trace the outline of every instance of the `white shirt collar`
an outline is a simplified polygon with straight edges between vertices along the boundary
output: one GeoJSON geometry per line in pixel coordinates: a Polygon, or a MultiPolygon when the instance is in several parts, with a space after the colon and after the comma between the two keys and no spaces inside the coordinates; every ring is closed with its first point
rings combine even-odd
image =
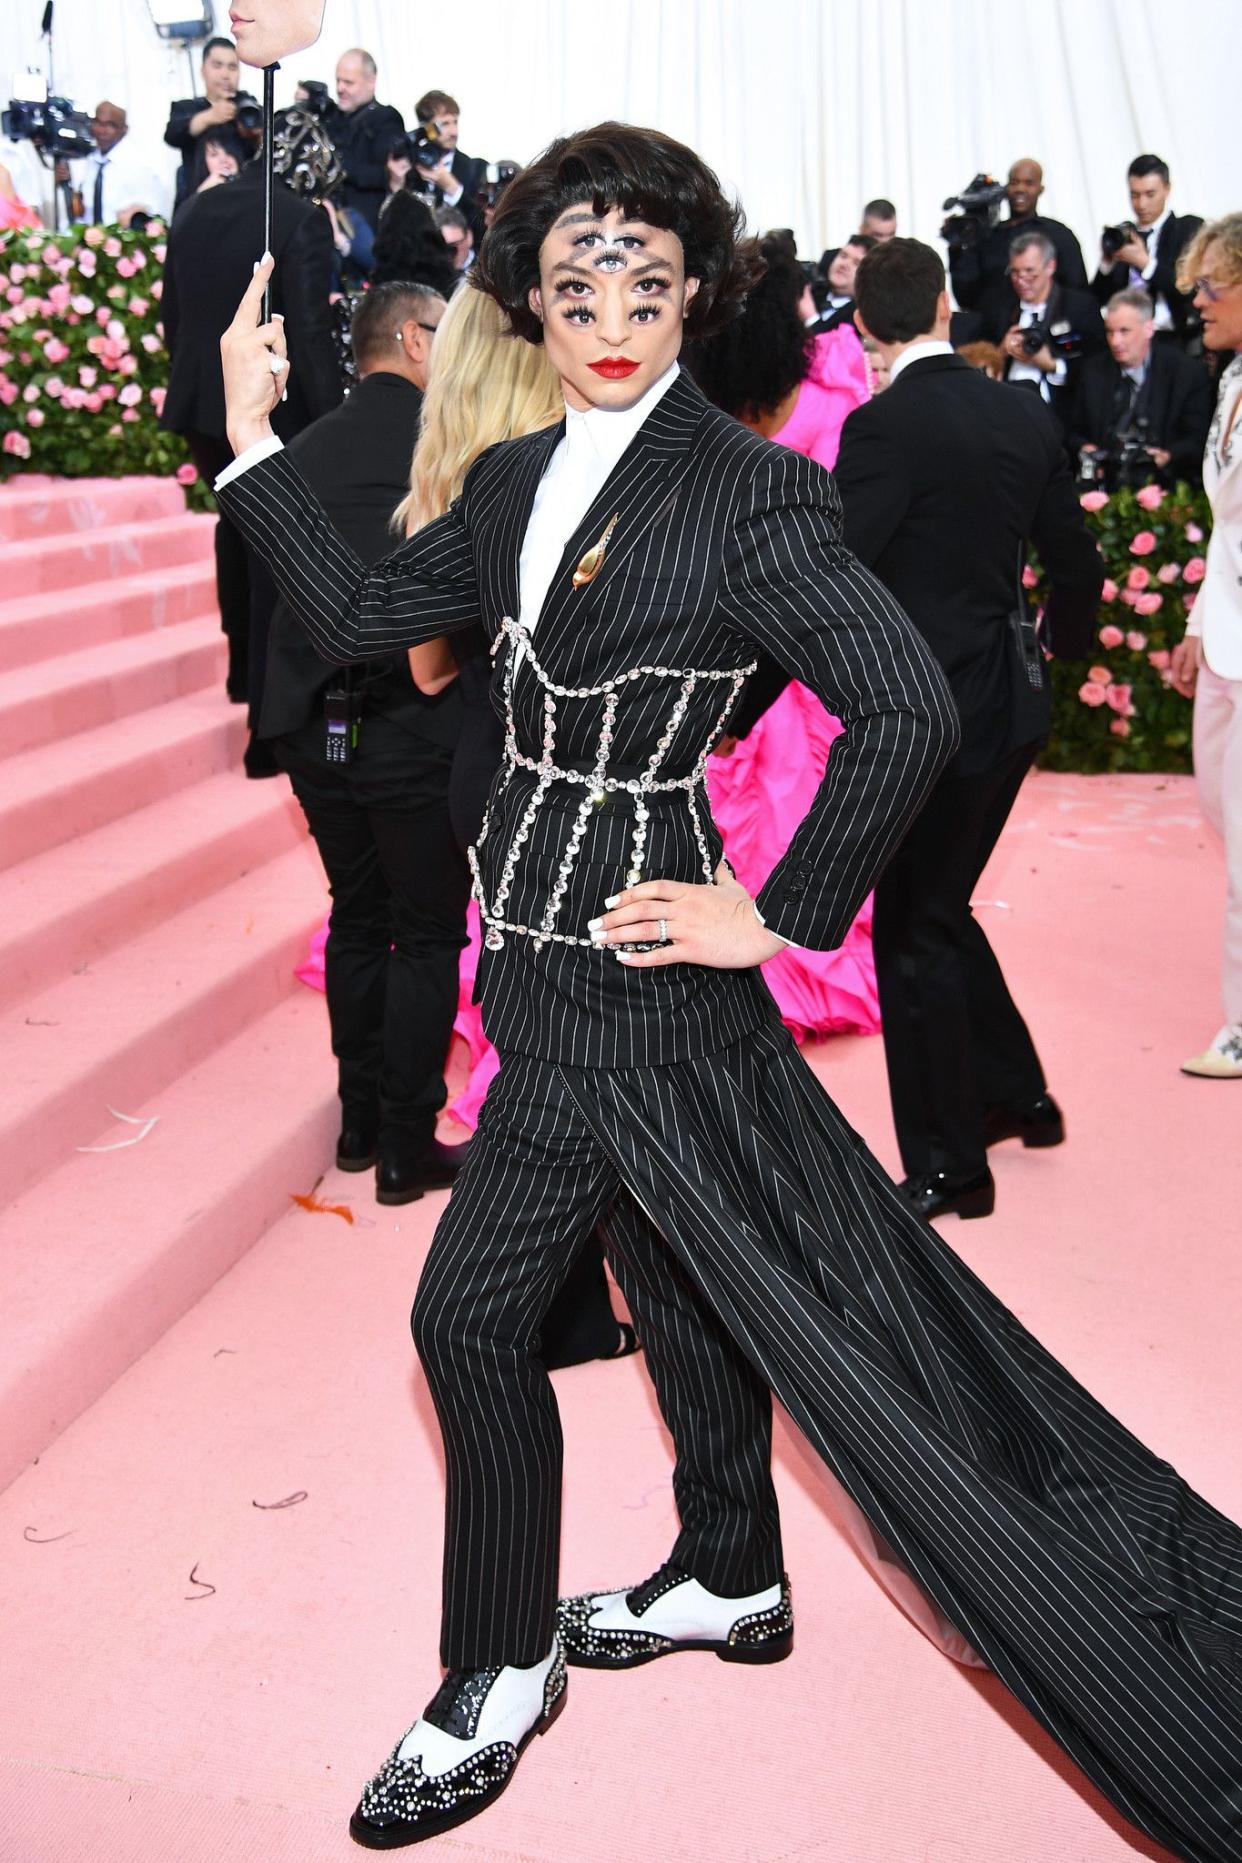
{"type": "Polygon", "coordinates": [[[679,365],[675,360],[661,377],[629,408],[616,410],[594,407],[579,411],[566,406],[566,439],[569,450],[576,452],[582,446],[588,446],[600,463],[610,472],[620,459],[645,421],[679,376],[679,365]]]}
{"type": "Polygon", "coordinates": [[[1160,231],[1172,212],[1171,206],[1167,206],[1157,219],[1149,227],[1142,229],[1149,253],[1153,255],[1160,231]]]}
{"type": "Polygon", "coordinates": [[[889,371],[889,387],[909,364],[933,357],[947,356],[954,354],[952,345],[946,341],[932,338],[917,339],[896,358],[889,371]]]}

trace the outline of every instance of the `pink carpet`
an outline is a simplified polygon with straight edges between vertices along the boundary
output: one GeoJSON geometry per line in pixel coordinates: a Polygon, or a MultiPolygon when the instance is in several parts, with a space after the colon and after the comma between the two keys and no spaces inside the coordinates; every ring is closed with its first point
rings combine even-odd
{"type": "MultiPolygon", "coordinates": [[[[290,1210],[0,1496],[5,1691],[0,1699],[0,1856],[12,1863],[324,1863],[357,1855],[343,1828],[360,1784],[433,1689],[442,1482],[431,1410],[412,1358],[405,1315],[442,1197],[381,1212],[356,1180],[329,1173],[319,1195],[351,1205],[357,1221],[290,1210]]],[[[997,1154],[998,1212],[988,1223],[945,1223],[947,1237],[1098,1395],[1229,1513],[1242,1509],[1238,1089],[1180,1078],[1175,1066],[1216,1028],[1223,869],[1185,780],[1034,778],[980,892],[980,909],[1036,1031],[1072,1133],[1060,1152],[997,1154]]],[[[798,1621],[794,1659],[768,1672],[732,1668],[700,1656],[618,1677],[574,1672],[568,1714],[532,1750],[502,1803],[424,1854],[490,1863],[1111,1863],[1163,1854],[1130,1834],[990,1679],[963,1672],[937,1653],[882,1596],[840,1534],[812,1463],[782,1429],[778,1473],[798,1621]]],[[[668,1446],[639,1359],[559,1376],[567,1449],[564,1586],[635,1581],[663,1558],[673,1535],[668,1446]]],[[[830,1089],[890,1165],[894,1162],[879,1041],[841,1037],[807,1053],[830,1089]]],[[[59,1246],[54,1209],[43,1203],[47,1231],[29,1242],[59,1246]]]]}

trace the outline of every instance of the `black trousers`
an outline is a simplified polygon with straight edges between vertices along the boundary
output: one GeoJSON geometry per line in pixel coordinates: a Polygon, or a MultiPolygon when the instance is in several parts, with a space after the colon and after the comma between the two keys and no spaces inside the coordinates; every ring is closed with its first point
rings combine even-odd
{"type": "Polygon", "coordinates": [[[458,960],[466,939],[469,870],[452,831],[447,803],[453,753],[380,715],[363,718],[356,759],[343,766],[329,766],[323,756],[324,726],[320,720],[270,742],[280,765],[288,773],[325,866],[333,901],[325,958],[327,1000],[345,1124],[377,1132],[384,1155],[418,1155],[429,1142],[446,1096],[442,1074],[458,1000],[458,960]]]}
{"type": "Polygon", "coordinates": [[[873,940],[890,1094],[903,1164],[907,1173],[973,1173],[984,1169],[983,1109],[988,1105],[1021,1106],[1036,1100],[1047,1087],[1042,1067],[1025,1023],[1012,998],[995,955],[971,907],[971,895],[1003,829],[1038,747],[1022,746],[993,769],[979,775],[942,777],[875,889],[873,940]]]}
{"type": "MultiPolygon", "coordinates": [[[[248,696],[253,562],[242,535],[222,511],[217,517],[214,541],[217,596],[222,626],[229,648],[227,687],[230,697],[240,700],[248,696]]],[[[188,450],[201,479],[210,487],[216,477],[235,457],[227,439],[196,433],[185,436],[188,450]]]]}
{"type": "Polygon", "coordinates": [[[443,1659],[453,1669],[539,1661],[552,1644],[560,1511],[561,1437],[553,1389],[536,1355],[541,1317],[595,1222],[618,1195],[615,1259],[640,1324],[659,1401],[677,1444],[676,1492],[683,1528],[672,1556],[714,1591],[740,1594],[772,1584],[781,1567],[775,1505],[767,1480],[769,1386],[822,1458],[937,1605],[1035,1718],[1130,1819],[1192,1863],[1242,1863],[1242,1534],[1089,1395],[907,1205],[777,1026],[697,1061],[659,1067],[578,1069],[509,1054],[486,1102],[474,1149],[443,1216],[416,1297],[413,1326],[444,1434],[447,1477],[443,1659]]]}

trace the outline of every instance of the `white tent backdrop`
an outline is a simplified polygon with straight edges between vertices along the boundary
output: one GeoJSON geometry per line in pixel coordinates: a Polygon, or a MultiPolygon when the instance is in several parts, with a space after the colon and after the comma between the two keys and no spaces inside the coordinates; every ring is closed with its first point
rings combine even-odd
{"type": "MultiPolygon", "coordinates": [[[[1021,154],[1042,159],[1049,181],[1042,208],[1078,231],[1090,266],[1099,226],[1126,211],[1125,168],[1135,152],[1153,149],[1171,163],[1179,208],[1211,215],[1242,206],[1237,164],[1237,0],[1204,0],[1181,14],[1161,0],[1046,0],[1016,12],[994,0],[613,0],[596,7],[572,0],[474,0],[466,7],[440,8],[423,0],[327,0],[323,37],[278,76],[278,101],[290,101],[297,76],[332,78],[336,55],[352,43],[370,48],[380,66],[380,95],[411,119],[414,100],[433,84],[460,97],[463,147],[489,159],[527,160],[555,135],[610,116],[658,127],[696,146],[741,197],[752,228],[792,224],[807,256],[854,228],[864,198],[887,194],[898,204],[901,230],[934,239],[942,200],[983,167],[999,173],[1021,154]]],[[[134,140],[157,150],[170,99],[190,94],[188,61],[158,40],[145,0],[55,0],[55,87],[89,111],[104,96],[128,107],[134,140]]],[[[39,28],[44,0],[0,0],[0,89],[27,64],[47,69],[39,28]]],[[[0,151],[21,185],[29,179],[29,150],[3,140],[0,151]]],[[[215,0],[218,22],[227,31],[228,0],[215,0]]]]}

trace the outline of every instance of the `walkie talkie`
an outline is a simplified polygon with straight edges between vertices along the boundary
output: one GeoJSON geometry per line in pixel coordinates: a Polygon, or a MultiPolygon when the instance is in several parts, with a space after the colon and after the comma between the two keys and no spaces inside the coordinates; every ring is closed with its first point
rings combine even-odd
{"type": "Polygon", "coordinates": [[[355,755],[358,742],[362,694],[347,684],[330,686],[325,693],[324,709],[325,723],[325,758],[328,763],[334,765],[347,764],[355,755]]]}

